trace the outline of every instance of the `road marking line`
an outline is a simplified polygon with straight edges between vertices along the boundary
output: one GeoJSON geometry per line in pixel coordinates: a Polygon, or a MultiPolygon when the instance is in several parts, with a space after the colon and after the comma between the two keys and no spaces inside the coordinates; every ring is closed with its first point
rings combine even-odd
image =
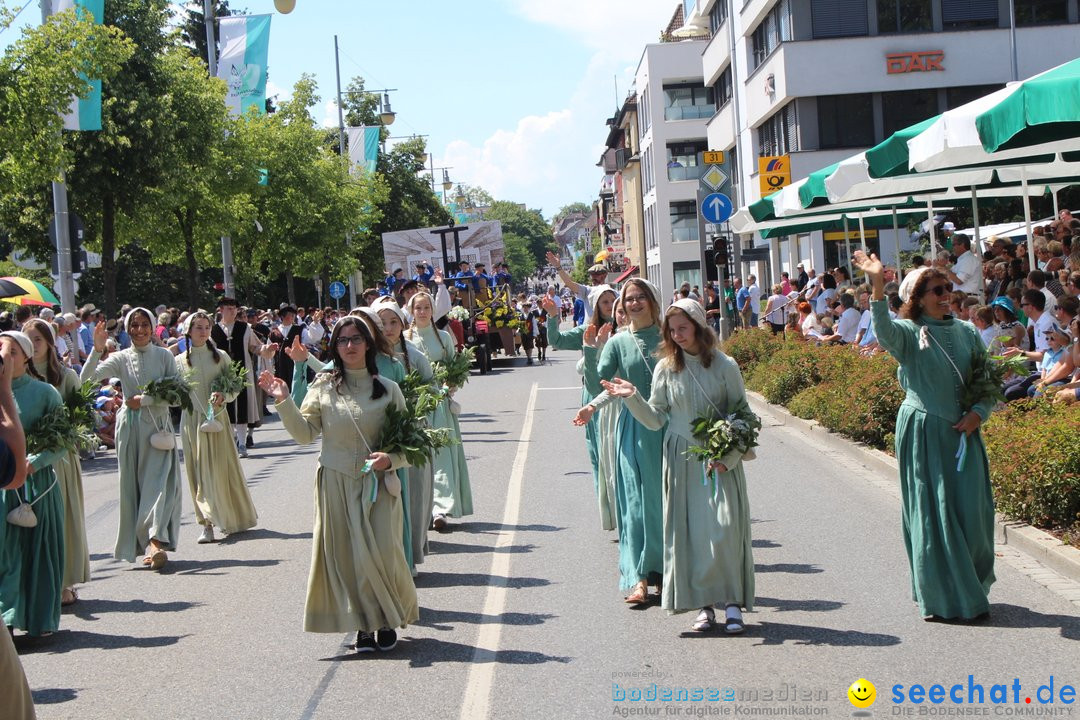
{"type": "Polygon", "coordinates": [[[558,391],[577,390],[581,390],[581,384],[576,386],[556,387],[541,387],[537,390],[546,391],[558,391]]]}
{"type": "MultiPolygon", "coordinates": [[[[469,670],[460,715],[461,720],[481,720],[488,717],[493,679],[502,626],[500,622],[484,622],[480,627],[469,670]]],[[[518,524],[524,475],[533,423],[534,412],[539,386],[533,383],[517,450],[508,484],[502,524],[506,528],[513,528],[518,524]]],[[[497,618],[503,614],[507,597],[510,561],[513,554],[497,550],[514,544],[516,530],[500,532],[495,544],[489,575],[491,579],[482,610],[484,616],[497,618]]]]}

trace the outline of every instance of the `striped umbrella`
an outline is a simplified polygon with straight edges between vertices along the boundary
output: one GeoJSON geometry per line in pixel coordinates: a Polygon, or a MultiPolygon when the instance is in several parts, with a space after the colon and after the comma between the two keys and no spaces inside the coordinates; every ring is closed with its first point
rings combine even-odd
{"type": "Polygon", "coordinates": [[[49,306],[60,305],[60,302],[50,290],[40,283],[25,278],[9,277],[0,278],[0,281],[10,282],[20,289],[20,293],[0,297],[0,301],[5,301],[20,305],[30,305],[49,306]]]}

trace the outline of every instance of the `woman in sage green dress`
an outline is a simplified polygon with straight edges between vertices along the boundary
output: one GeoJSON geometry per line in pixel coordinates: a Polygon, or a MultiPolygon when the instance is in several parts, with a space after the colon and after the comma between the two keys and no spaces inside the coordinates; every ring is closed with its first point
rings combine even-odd
{"type": "MultiPolygon", "coordinates": [[[[648,585],[662,586],[663,565],[662,428],[651,429],[644,426],[624,406],[619,409],[615,432],[617,451],[616,482],[620,560],[620,588],[632,589],[625,602],[632,604],[648,604],[648,585]]],[[[632,278],[623,288],[620,301],[629,319],[629,327],[611,338],[604,346],[597,363],[600,380],[627,379],[644,394],[649,393],[656,360],[654,354],[660,342],[659,317],[660,313],[659,294],[654,285],[647,280],[632,278]]],[[[578,420],[589,420],[582,414],[591,414],[587,406],[578,413],[578,420]]]]}
{"type": "Polygon", "coordinates": [[[404,409],[404,399],[398,386],[377,373],[375,343],[365,322],[349,315],[334,326],[329,345],[334,364],[333,372],[320,374],[311,385],[300,409],[294,403],[285,382],[266,371],[260,377],[260,386],[274,401],[286,430],[300,444],[310,444],[322,433],[323,438],[315,481],[315,519],[311,567],[307,587],[304,627],[306,631],[335,633],[357,631],[356,652],[393,649],[397,642],[396,630],[419,619],[416,592],[403,549],[403,510],[397,469],[406,465],[405,458],[378,450],[388,405],[404,409]]]}
{"type": "MultiPolygon", "coordinates": [[[[61,446],[26,456],[27,478],[24,486],[17,490],[0,490],[0,510],[3,514],[0,524],[0,613],[7,628],[21,629],[33,636],[47,635],[57,630],[59,625],[64,564],[64,504],[53,465],[62,459],[65,452],[61,446]],[[6,520],[8,513],[23,503],[30,504],[38,523],[33,527],[18,526],[6,520]]],[[[38,378],[32,364],[33,347],[29,338],[22,332],[9,331],[0,333],[0,359],[11,366],[11,386],[23,430],[29,435],[38,419],[62,405],[60,395],[52,386],[38,378]]]]}
{"type": "Polygon", "coordinates": [[[132,347],[105,355],[109,336],[104,322],[99,322],[93,332],[94,347],[82,370],[81,379],[101,381],[114,377],[120,379],[125,401],[117,415],[115,435],[119,477],[119,522],[114,558],[131,562],[143,553],[142,564],[156,570],[165,566],[168,551],[174,551],[179,541],[182,494],[179,457],[167,404],[162,400],[145,395],[143,390],[150,381],[179,376],[175,360],[171,351],[151,343],[155,319],[146,308],[135,308],[126,315],[123,325],[132,342],[132,347]],[[160,447],[154,446],[151,437],[157,434],[160,447]],[[173,446],[166,447],[170,438],[173,446]]]}
{"type": "Polygon", "coordinates": [[[194,505],[196,522],[203,528],[197,543],[213,543],[215,526],[228,535],[255,527],[257,515],[241,466],[226,406],[235,400],[238,393],[225,394],[211,390],[213,382],[232,362],[229,356],[217,348],[211,339],[212,321],[208,314],[198,310],[188,318],[186,327],[187,349],[175,357],[178,370],[181,374],[191,373],[193,411],[183,411],[181,421],[181,435],[185,460],[184,465],[194,505]],[[208,420],[208,410],[220,428],[203,432],[202,427],[208,420]]]}
{"type": "Polygon", "coordinates": [[[938,270],[925,270],[908,290],[898,321],[889,317],[882,267],[878,257],[857,251],[853,261],[870,279],[873,290],[871,308],[876,339],[899,363],[898,378],[906,394],[896,419],[895,451],[900,473],[903,536],[911,572],[913,597],[926,621],[981,621],[989,616],[988,592],[995,579],[993,533],[994,510],[987,457],[979,428],[990,415],[993,400],[985,397],[969,407],[963,403],[965,381],[976,358],[986,350],[975,327],[950,317],[948,278],[938,270]]]}
{"type": "MultiPolygon", "coordinates": [[[[449,396],[440,401],[430,420],[432,428],[449,428],[452,444],[437,451],[433,459],[433,495],[432,527],[437,530],[445,529],[447,523],[446,516],[457,518],[471,515],[473,511],[471,488],[456,411],[457,403],[449,396]]],[[[432,297],[427,293],[421,292],[411,297],[406,307],[414,322],[405,334],[406,340],[416,345],[432,363],[449,359],[457,353],[451,334],[434,327],[432,320],[433,306],[432,297]]],[[[449,388],[451,396],[459,388],[449,388]]]]}
{"type": "MultiPolygon", "coordinates": [[[[545,295],[541,303],[547,313],[547,334],[549,344],[556,349],[578,350],[582,352],[581,366],[583,378],[581,405],[586,405],[603,392],[597,370],[599,354],[610,335],[613,328],[613,307],[618,294],[610,285],[600,285],[589,288],[590,318],[588,323],[571,328],[564,332],[559,329],[559,314],[553,301],[545,295]]],[[[600,460],[599,415],[594,415],[585,425],[586,445],[593,471],[594,486],[597,496],[602,528],[606,530],[616,529],[616,505],[614,496],[609,496],[607,482],[600,474],[600,460]]]]}
{"type": "MultiPolygon", "coordinates": [[[[64,503],[64,563],[62,605],[71,605],[79,599],[73,586],[89,582],[90,577],[88,545],[86,535],[81,466],[78,450],[68,450],[53,466],[64,503]]],[[[33,364],[38,375],[59,391],[62,399],[80,390],[81,385],[78,374],[60,363],[55,346],[55,339],[51,325],[37,318],[32,318],[23,324],[23,329],[33,344],[34,352],[33,364]]]]}
{"type": "Polygon", "coordinates": [[[735,449],[707,467],[687,453],[689,447],[696,444],[691,428],[694,421],[704,415],[724,416],[748,408],[739,366],[718,349],[716,335],[708,325],[703,306],[697,300],[680,299],[665,312],[659,358],[648,398],[625,379],[603,382],[608,391],[623,398],[627,408],[647,429],[666,428],[663,444],[664,536],[664,575],[662,606],[673,614],[701,608],[692,628],[699,631],[712,630],[716,623],[713,605],[725,608],[724,632],[735,635],[744,631],[741,609],[753,610],[755,581],[750,529],[751,521],[742,453],[735,449]]]}

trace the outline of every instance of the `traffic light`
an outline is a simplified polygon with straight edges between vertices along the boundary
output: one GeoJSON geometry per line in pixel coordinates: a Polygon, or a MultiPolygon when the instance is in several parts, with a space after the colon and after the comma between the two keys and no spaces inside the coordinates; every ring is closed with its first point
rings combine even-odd
{"type": "Polygon", "coordinates": [[[713,248],[714,260],[717,265],[728,265],[730,257],[728,236],[722,235],[715,235],[713,238],[713,248]]]}

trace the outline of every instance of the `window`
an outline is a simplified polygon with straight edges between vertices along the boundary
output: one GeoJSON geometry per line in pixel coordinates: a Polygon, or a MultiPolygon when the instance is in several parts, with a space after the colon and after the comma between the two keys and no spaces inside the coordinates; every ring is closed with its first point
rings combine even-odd
{"type": "Polygon", "coordinates": [[[710,11],[710,29],[712,34],[715,34],[720,27],[727,18],[727,4],[728,0],[716,0],[710,11]]]}
{"type": "Polygon", "coordinates": [[[708,118],[715,112],[715,105],[713,97],[713,89],[703,85],[684,84],[680,85],[664,85],[665,105],[665,119],[669,121],[708,118]]]}
{"type": "Polygon", "coordinates": [[[643,188],[645,193],[651,191],[655,184],[655,180],[653,173],[652,158],[653,160],[652,147],[651,145],[644,151],[642,160],[643,168],[643,188]]]}
{"type": "Polygon", "coordinates": [[[887,137],[898,131],[934,116],[938,114],[937,91],[932,89],[890,92],[882,94],[884,133],[887,137]]]}
{"type": "Polygon", "coordinates": [[[699,238],[698,229],[698,222],[696,202],[692,201],[678,201],[670,203],[671,238],[673,242],[697,242],[699,238]]]}
{"type": "Polygon", "coordinates": [[[852,147],[868,147],[874,144],[874,130],[872,96],[866,93],[847,95],[822,96],[817,98],[819,133],[819,148],[824,149],[852,147]]]}
{"type": "Polygon", "coordinates": [[[932,30],[932,0],[877,0],[878,30],[880,34],[909,32],[928,31],[932,30]]]}
{"type": "Polygon", "coordinates": [[[1015,0],[1015,19],[1018,26],[1043,24],[1067,21],[1067,0],[1015,0]]]}
{"type": "Polygon", "coordinates": [[[781,0],[765,17],[753,32],[752,37],[752,56],[751,69],[756,69],[782,42],[791,40],[791,26],[788,0],[781,0]]]}
{"type": "Polygon", "coordinates": [[[946,91],[946,110],[950,110],[987,95],[1003,88],[1003,85],[998,84],[996,85],[985,85],[969,86],[948,88],[946,91]]]}
{"type": "Polygon", "coordinates": [[[868,35],[868,23],[867,0],[811,0],[812,27],[814,39],[824,38],[868,35]]]}
{"type": "Polygon", "coordinates": [[[649,88],[647,84],[641,96],[641,103],[639,115],[639,132],[640,136],[644,136],[651,126],[651,118],[649,92],[649,88]]]}
{"type": "Polygon", "coordinates": [[[771,156],[782,155],[799,150],[796,107],[793,101],[763,123],[758,129],[759,149],[759,156],[771,156]]]}
{"type": "Polygon", "coordinates": [[[732,71],[732,67],[730,63],[722,73],[712,87],[716,104],[716,110],[718,110],[728,103],[732,98],[733,94],[732,71]]]}
{"type": "Polygon", "coordinates": [[[669,181],[698,180],[705,170],[705,166],[699,163],[699,154],[708,149],[706,140],[670,143],[667,147],[667,176],[669,181]]]}
{"type": "Polygon", "coordinates": [[[996,27],[998,23],[998,0],[941,0],[942,8],[942,19],[945,30],[987,27],[996,27]]]}

